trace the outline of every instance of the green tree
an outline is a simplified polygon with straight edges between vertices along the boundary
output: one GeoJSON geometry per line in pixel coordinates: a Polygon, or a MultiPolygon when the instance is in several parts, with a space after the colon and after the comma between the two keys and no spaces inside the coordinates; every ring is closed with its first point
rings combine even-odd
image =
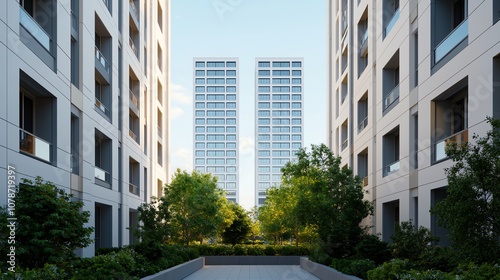
{"type": "Polygon", "coordinates": [[[366,229],[360,226],[361,221],[372,213],[372,207],[368,201],[363,200],[364,194],[360,178],[354,175],[350,168],[340,168],[341,158],[334,155],[325,144],[312,145],[310,153],[301,148],[297,154],[297,161],[287,163],[283,170],[283,183],[294,187],[295,195],[297,195],[297,204],[295,212],[298,220],[305,225],[311,225],[316,229],[324,251],[332,257],[340,258],[354,253],[354,247],[361,239],[366,229]]]}
{"type": "Polygon", "coordinates": [[[267,239],[274,240],[274,244],[279,242],[281,244],[284,239],[289,239],[292,235],[293,229],[290,225],[288,219],[290,219],[292,215],[291,208],[292,208],[291,204],[293,203],[288,195],[291,193],[286,190],[288,188],[286,187],[279,188],[273,187],[267,190],[267,196],[264,205],[259,208],[259,220],[261,223],[262,229],[267,239]]]}
{"type": "Polygon", "coordinates": [[[405,221],[400,224],[396,224],[395,231],[391,237],[392,243],[389,245],[392,250],[393,257],[401,259],[418,260],[422,254],[431,249],[433,243],[437,242],[439,238],[432,236],[430,229],[421,226],[415,231],[415,227],[411,221],[405,221]]]}
{"type": "Polygon", "coordinates": [[[250,232],[251,226],[251,221],[246,212],[241,206],[235,203],[231,203],[230,206],[234,214],[234,218],[229,226],[227,226],[222,234],[223,242],[227,244],[232,244],[233,246],[237,244],[242,243],[246,238],[250,232]]]}
{"type": "MultiPolygon", "coordinates": [[[[41,177],[37,177],[34,183],[24,178],[15,197],[15,210],[14,215],[17,219],[16,224],[15,244],[6,244],[8,236],[1,236],[0,241],[0,247],[15,246],[15,250],[17,265],[24,268],[41,268],[47,263],[56,264],[74,258],[74,249],[88,246],[92,242],[91,235],[93,228],[84,226],[88,221],[90,215],[89,211],[80,211],[84,204],[79,201],[75,201],[72,195],[56,187],[53,183],[44,181],[41,177]]],[[[6,220],[7,216],[6,209],[1,208],[2,218],[6,220]]]]}
{"type": "Polygon", "coordinates": [[[177,168],[172,181],[165,189],[165,200],[168,205],[171,216],[171,220],[172,232],[179,241],[186,245],[195,240],[202,242],[205,237],[212,237],[216,235],[221,226],[225,221],[224,213],[222,210],[227,201],[222,191],[216,185],[217,179],[210,174],[204,174],[194,171],[190,174],[177,168]]]}
{"type": "Polygon", "coordinates": [[[151,203],[143,203],[138,209],[138,216],[139,224],[138,228],[132,231],[141,239],[141,242],[148,243],[156,243],[154,242],[162,243],[167,242],[170,236],[170,215],[168,202],[164,197],[160,198],[152,197],[151,203]]]}
{"type": "Polygon", "coordinates": [[[491,130],[483,137],[473,136],[474,144],[470,142],[460,146],[455,143],[450,143],[446,147],[447,156],[453,160],[453,166],[445,170],[448,180],[447,195],[445,199],[437,203],[431,211],[438,217],[437,222],[448,229],[453,246],[463,261],[480,262],[494,262],[500,259],[500,134],[500,120],[494,120],[488,117],[487,122],[491,124],[491,130]]]}

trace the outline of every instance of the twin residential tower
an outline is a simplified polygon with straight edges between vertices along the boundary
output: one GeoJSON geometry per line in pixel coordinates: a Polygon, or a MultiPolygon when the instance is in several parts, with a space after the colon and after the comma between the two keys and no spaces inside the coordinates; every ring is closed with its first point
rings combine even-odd
{"type": "MultiPolygon", "coordinates": [[[[288,162],[295,158],[295,154],[303,145],[303,58],[257,58],[255,68],[255,205],[260,206],[265,202],[266,190],[272,186],[279,186],[281,181],[281,168],[288,162]]],[[[197,171],[211,173],[218,178],[218,187],[226,191],[227,199],[235,202],[239,202],[239,119],[238,115],[240,89],[239,84],[239,60],[235,58],[195,58],[193,62],[194,96],[194,166],[197,171]]]]}

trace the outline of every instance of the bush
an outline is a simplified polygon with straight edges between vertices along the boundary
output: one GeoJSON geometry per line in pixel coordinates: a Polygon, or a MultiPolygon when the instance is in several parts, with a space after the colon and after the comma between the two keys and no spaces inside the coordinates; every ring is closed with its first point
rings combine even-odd
{"type": "Polygon", "coordinates": [[[396,280],[402,275],[409,271],[412,267],[411,263],[408,260],[394,259],[384,263],[380,266],[372,270],[368,271],[367,276],[367,280],[396,280]]]}
{"type": "Polygon", "coordinates": [[[359,259],[370,259],[374,261],[378,265],[379,265],[391,259],[391,253],[387,242],[382,241],[378,235],[366,234],[368,235],[363,236],[362,240],[355,246],[355,254],[354,258],[359,259]]]}
{"type": "Polygon", "coordinates": [[[472,280],[500,280],[500,265],[496,264],[483,264],[480,266],[474,264],[470,264],[466,266],[463,265],[458,267],[454,272],[460,276],[455,279],[472,280]]]}
{"type": "Polygon", "coordinates": [[[0,275],[1,280],[13,279],[34,280],[42,279],[47,280],[54,280],[65,279],[69,278],[68,273],[63,269],[61,269],[54,265],[49,264],[45,264],[43,268],[28,269],[24,270],[20,269],[16,269],[16,273],[9,272],[0,275]]]}
{"type": "Polygon", "coordinates": [[[118,252],[124,248],[117,247],[113,247],[111,248],[100,248],[95,251],[95,254],[96,256],[101,255],[105,255],[114,252],[118,252]]]}
{"type": "Polygon", "coordinates": [[[246,248],[248,257],[249,256],[262,256],[264,255],[264,251],[263,249],[264,247],[260,245],[255,245],[257,246],[247,246],[246,248]]]}
{"type": "Polygon", "coordinates": [[[264,254],[267,256],[272,256],[276,255],[276,251],[274,247],[272,246],[266,246],[264,250],[264,254]]]}
{"type": "Polygon", "coordinates": [[[238,256],[242,256],[247,255],[247,248],[246,246],[236,245],[233,248],[234,251],[234,255],[238,256]]]}
{"type": "Polygon", "coordinates": [[[400,225],[396,225],[395,232],[391,237],[393,242],[390,246],[394,258],[406,259],[413,260],[418,260],[421,254],[428,250],[431,246],[430,244],[437,241],[437,238],[432,236],[430,230],[421,226],[416,232],[414,226],[411,221],[402,222],[400,225]]]}
{"type": "Polygon", "coordinates": [[[141,256],[131,249],[125,249],[118,252],[113,252],[109,254],[96,256],[92,258],[85,258],[80,260],[75,266],[73,279],[76,280],[121,279],[138,279],[134,275],[140,274],[140,269],[137,264],[136,260],[140,258],[141,256]]]}
{"type": "Polygon", "coordinates": [[[401,275],[399,279],[404,280],[453,280],[456,278],[444,272],[437,270],[426,270],[424,271],[414,270],[413,269],[408,272],[404,274],[401,275]]]}
{"type": "Polygon", "coordinates": [[[449,272],[456,268],[458,264],[458,260],[456,259],[455,252],[451,249],[447,247],[431,246],[425,251],[420,254],[419,259],[414,262],[417,267],[422,270],[433,269],[442,271],[449,272]]]}
{"type": "Polygon", "coordinates": [[[375,268],[376,266],[374,261],[367,259],[333,259],[330,267],[331,267],[345,274],[352,275],[365,279],[367,278],[367,272],[375,268]]]}

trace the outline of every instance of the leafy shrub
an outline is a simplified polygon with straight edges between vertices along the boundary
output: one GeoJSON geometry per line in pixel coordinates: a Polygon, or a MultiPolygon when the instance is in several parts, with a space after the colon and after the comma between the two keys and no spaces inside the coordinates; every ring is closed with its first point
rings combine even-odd
{"type": "Polygon", "coordinates": [[[264,254],[263,246],[248,246],[246,247],[247,255],[250,256],[263,256],[264,254]]]}
{"type": "Polygon", "coordinates": [[[396,224],[395,233],[391,236],[392,242],[390,246],[394,258],[406,259],[413,260],[418,260],[421,254],[426,251],[431,247],[430,243],[437,241],[437,238],[432,236],[430,230],[422,226],[415,232],[414,226],[411,221],[402,222],[400,225],[396,224]]]}
{"type": "Polygon", "coordinates": [[[236,245],[233,248],[234,251],[234,255],[238,256],[242,256],[247,255],[247,248],[246,246],[236,245]]]}
{"type": "Polygon", "coordinates": [[[417,267],[422,270],[433,269],[448,272],[452,271],[458,265],[458,261],[456,258],[456,253],[451,248],[445,247],[435,246],[431,246],[425,251],[421,253],[418,259],[414,262],[417,267]]]}
{"type": "Polygon", "coordinates": [[[486,264],[486,263],[479,266],[474,264],[464,265],[458,266],[454,272],[460,275],[455,279],[466,280],[500,280],[500,265],[496,264],[486,264]]]}
{"type": "Polygon", "coordinates": [[[57,267],[57,266],[49,264],[45,264],[43,268],[28,269],[24,270],[20,269],[16,269],[16,273],[8,272],[9,273],[0,274],[0,280],[14,279],[33,280],[43,279],[46,280],[54,280],[65,279],[69,278],[68,273],[63,269],[57,267]]]}
{"type": "Polygon", "coordinates": [[[408,272],[401,275],[400,275],[399,279],[404,280],[453,280],[456,278],[444,272],[437,270],[426,270],[424,271],[414,270],[413,269],[408,272]]]}
{"type": "Polygon", "coordinates": [[[328,265],[331,264],[332,260],[332,259],[329,255],[325,253],[325,251],[321,246],[317,244],[311,250],[309,255],[309,259],[314,262],[319,263],[324,265],[328,265]]]}
{"type": "Polygon", "coordinates": [[[378,235],[368,234],[363,236],[361,241],[355,246],[355,254],[354,258],[359,259],[369,259],[374,261],[378,265],[379,265],[391,259],[391,253],[387,242],[382,241],[378,235]]]}
{"type": "Polygon", "coordinates": [[[374,269],[376,266],[374,261],[367,259],[333,259],[330,267],[331,267],[345,274],[352,275],[359,277],[363,279],[366,279],[368,271],[374,269]]]}
{"type": "Polygon", "coordinates": [[[272,246],[266,246],[264,250],[264,254],[267,256],[272,256],[276,255],[276,249],[272,246]]]}
{"type": "Polygon", "coordinates": [[[100,248],[95,251],[95,254],[96,256],[101,255],[105,255],[114,252],[118,252],[124,248],[117,247],[113,247],[111,248],[100,248]]]}
{"type": "Polygon", "coordinates": [[[402,275],[409,271],[412,267],[411,263],[408,260],[394,259],[384,263],[380,266],[367,272],[367,280],[396,280],[402,275]]]}
{"type": "Polygon", "coordinates": [[[141,256],[134,251],[129,249],[125,249],[118,252],[113,252],[106,255],[101,255],[90,258],[81,259],[74,269],[74,273],[73,280],[88,280],[111,279],[138,279],[130,275],[138,274],[138,266],[136,260],[141,256]]]}

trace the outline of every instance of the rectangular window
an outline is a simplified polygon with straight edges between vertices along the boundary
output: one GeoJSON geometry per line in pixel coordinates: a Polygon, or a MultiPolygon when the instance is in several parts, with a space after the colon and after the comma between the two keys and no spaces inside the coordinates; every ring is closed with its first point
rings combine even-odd
{"type": "Polygon", "coordinates": [[[273,76],[290,76],[290,70],[273,70],[272,72],[273,76]]]}
{"type": "Polygon", "coordinates": [[[231,68],[236,67],[236,62],[232,61],[228,61],[227,63],[226,61],[226,67],[227,67],[231,68]]]}
{"type": "MultiPolygon", "coordinates": [[[[224,76],[224,70],[207,70],[207,76],[224,76]]],[[[197,71],[199,71],[198,69],[197,71]]]]}
{"type": "Polygon", "coordinates": [[[302,75],[302,71],[300,70],[292,70],[292,76],[301,76],[302,75]]]}
{"type": "MultiPolygon", "coordinates": [[[[201,93],[205,92],[205,87],[203,86],[196,86],[196,87],[195,91],[199,93],[201,93]]],[[[199,100],[204,100],[202,99],[196,99],[199,100]]]]}
{"type": "Polygon", "coordinates": [[[383,163],[383,176],[387,176],[394,172],[398,171],[400,168],[400,147],[399,126],[383,136],[383,159],[382,157],[383,163]]]}
{"type": "Polygon", "coordinates": [[[258,62],[258,67],[270,67],[270,62],[268,61],[262,61],[258,62]]]}
{"type": "Polygon", "coordinates": [[[205,84],[205,79],[203,78],[196,78],[196,79],[195,83],[198,84],[205,84]]]}
{"type": "Polygon", "coordinates": [[[296,61],[292,62],[292,67],[302,67],[302,63],[299,61],[296,61]]]}
{"type": "Polygon", "coordinates": [[[195,76],[205,76],[205,71],[203,70],[196,70],[195,72],[195,76]]]}
{"type": "Polygon", "coordinates": [[[227,70],[226,72],[226,76],[236,76],[236,70],[227,70]]]}
{"type": "Polygon", "coordinates": [[[208,62],[207,63],[207,67],[225,67],[225,63],[223,62],[216,62],[210,61],[208,62]]]}
{"type": "Polygon", "coordinates": [[[259,86],[258,88],[258,92],[270,92],[270,87],[268,86],[259,86]]]}
{"type": "Polygon", "coordinates": [[[270,76],[270,70],[259,70],[258,72],[258,76],[270,76]]]}
{"type": "Polygon", "coordinates": [[[196,68],[201,67],[205,67],[205,62],[201,61],[197,61],[195,64],[195,67],[198,67],[196,68]]]}
{"type": "Polygon", "coordinates": [[[272,63],[273,67],[290,67],[290,62],[278,62],[276,61],[272,63]]]}
{"type": "Polygon", "coordinates": [[[236,84],[236,79],[234,78],[227,78],[226,80],[226,84],[236,84]]]}

